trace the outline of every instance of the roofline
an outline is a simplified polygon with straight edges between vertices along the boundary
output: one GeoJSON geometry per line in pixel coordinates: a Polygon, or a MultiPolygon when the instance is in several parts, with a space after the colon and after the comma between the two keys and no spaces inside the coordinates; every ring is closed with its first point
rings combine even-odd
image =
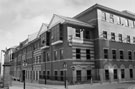
{"type": "Polygon", "coordinates": [[[104,6],[99,4],[96,4],[92,6],[82,12],[72,18],[77,18],[89,12],[90,11],[94,10],[95,9],[99,9],[103,10],[114,13],[118,15],[120,15],[124,17],[130,18],[131,19],[135,19],[135,16],[127,15],[127,14],[117,10],[104,6]]]}

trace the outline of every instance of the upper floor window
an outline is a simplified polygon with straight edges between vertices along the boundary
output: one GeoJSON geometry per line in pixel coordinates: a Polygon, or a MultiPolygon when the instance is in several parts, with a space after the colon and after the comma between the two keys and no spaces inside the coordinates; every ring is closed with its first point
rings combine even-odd
{"type": "Polygon", "coordinates": [[[81,50],[77,48],[76,51],[76,59],[80,59],[81,57],[81,50]]]}
{"type": "Polygon", "coordinates": [[[103,38],[107,39],[107,31],[103,31],[103,38]]]}
{"type": "Polygon", "coordinates": [[[62,24],[59,25],[59,30],[60,38],[58,39],[63,40],[63,33],[62,24]]]}
{"type": "Polygon", "coordinates": [[[135,21],[133,21],[133,26],[135,29],[135,21]]]}
{"type": "Polygon", "coordinates": [[[54,51],[54,60],[57,60],[57,51],[54,51]]]}
{"type": "Polygon", "coordinates": [[[112,50],[112,58],[115,59],[116,59],[116,50],[112,50]]]}
{"type": "Polygon", "coordinates": [[[135,59],[135,51],[134,53],[134,61],[135,59]]]}
{"type": "Polygon", "coordinates": [[[128,59],[131,60],[132,60],[132,52],[130,51],[128,51],[128,59]]]}
{"type": "Polygon", "coordinates": [[[135,43],[135,37],[133,37],[133,43],[135,43]]]}
{"type": "Polygon", "coordinates": [[[115,33],[111,33],[111,40],[115,41],[115,33]]]}
{"type": "Polygon", "coordinates": [[[87,30],[85,32],[85,37],[86,39],[90,39],[90,32],[91,31],[87,30]]]}
{"type": "Polygon", "coordinates": [[[129,20],[127,19],[125,19],[125,26],[129,26],[129,20]]]}
{"type": "Polygon", "coordinates": [[[106,13],[104,12],[102,12],[102,20],[106,20],[106,13]]]}
{"type": "Polygon", "coordinates": [[[108,56],[108,49],[104,49],[104,58],[106,59],[110,58],[108,56]]]}
{"type": "Polygon", "coordinates": [[[80,37],[80,29],[76,29],[76,37],[80,37]]]}
{"type": "Polygon", "coordinates": [[[63,49],[60,49],[60,59],[63,59],[63,49]]]}
{"type": "Polygon", "coordinates": [[[46,52],[43,52],[43,62],[46,62],[46,52]]]}
{"type": "Polygon", "coordinates": [[[120,52],[120,59],[124,59],[124,53],[121,49],[119,52],[120,52]]]}
{"type": "Polygon", "coordinates": [[[122,34],[119,34],[118,37],[119,37],[119,41],[122,42],[122,34]]]}
{"type": "Polygon", "coordinates": [[[127,39],[127,43],[130,43],[130,36],[128,34],[127,39]]]}
{"type": "Polygon", "coordinates": [[[86,59],[90,59],[90,49],[86,49],[86,59]]]}
{"type": "Polygon", "coordinates": [[[121,17],[118,16],[117,19],[118,22],[116,23],[121,24],[121,17]]]}
{"type": "Polygon", "coordinates": [[[49,53],[46,53],[47,61],[50,61],[49,53]]]}
{"type": "Polygon", "coordinates": [[[110,14],[110,22],[114,22],[114,15],[112,14],[110,14]]]}

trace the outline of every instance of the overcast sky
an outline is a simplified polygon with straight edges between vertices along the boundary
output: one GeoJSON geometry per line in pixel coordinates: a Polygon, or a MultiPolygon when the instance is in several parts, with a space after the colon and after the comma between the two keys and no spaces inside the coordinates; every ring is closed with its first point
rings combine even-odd
{"type": "Polygon", "coordinates": [[[114,9],[122,11],[123,10],[127,10],[131,11],[135,13],[135,0],[0,0],[0,49],[5,49],[6,46],[8,48],[18,44],[27,38],[29,34],[39,31],[40,27],[42,23],[49,23],[49,22],[51,19],[53,14],[58,14],[60,15],[72,17],[76,15],[86,9],[97,3],[114,9]]]}

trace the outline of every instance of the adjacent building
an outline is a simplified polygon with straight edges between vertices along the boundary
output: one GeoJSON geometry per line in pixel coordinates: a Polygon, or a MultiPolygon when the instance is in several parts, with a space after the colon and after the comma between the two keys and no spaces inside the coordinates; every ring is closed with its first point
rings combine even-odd
{"type": "Polygon", "coordinates": [[[66,78],[69,83],[85,82],[93,80],[94,81],[102,81],[100,82],[109,81],[120,81],[131,80],[135,79],[135,14],[128,11],[119,11],[97,4],[96,4],[91,7],[77,15],[72,18],[58,15],[54,14],[49,24],[43,24],[38,32],[34,34],[29,36],[27,39],[20,43],[20,45],[16,47],[13,56],[12,75],[14,79],[18,80],[22,80],[22,70],[26,70],[26,81],[41,83],[47,80],[54,81],[63,81],[65,76],[65,70],[67,75],[66,78]],[[64,64],[67,64],[65,69],[64,64]]]}

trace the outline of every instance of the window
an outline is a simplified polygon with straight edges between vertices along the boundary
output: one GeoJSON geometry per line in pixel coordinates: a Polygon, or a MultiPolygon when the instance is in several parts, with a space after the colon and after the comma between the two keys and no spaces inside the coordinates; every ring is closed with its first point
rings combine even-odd
{"type": "Polygon", "coordinates": [[[133,21],[133,27],[135,27],[135,21],[133,21]]]}
{"type": "Polygon", "coordinates": [[[60,49],[60,59],[63,59],[63,49],[60,49]]]}
{"type": "Polygon", "coordinates": [[[103,31],[103,38],[106,39],[107,39],[107,31],[103,31]]]}
{"type": "Polygon", "coordinates": [[[44,79],[46,75],[46,71],[43,71],[43,77],[44,79]]]}
{"type": "Polygon", "coordinates": [[[80,82],[81,80],[81,70],[77,70],[76,73],[77,77],[77,81],[80,82]]]}
{"type": "Polygon", "coordinates": [[[121,78],[124,79],[125,77],[125,70],[123,69],[121,69],[121,78]]]}
{"type": "Polygon", "coordinates": [[[121,17],[119,17],[117,18],[118,24],[121,24],[121,17]]]}
{"type": "Polygon", "coordinates": [[[104,58],[107,59],[108,59],[108,49],[104,49],[104,58]]]}
{"type": "Polygon", "coordinates": [[[54,60],[57,60],[57,51],[54,51],[54,60]]]}
{"type": "Polygon", "coordinates": [[[80,29],[76,29],[76,37],[79,37],[80,39],[80,29]]]}
{"type": "Polygon", "coordinates": [[[46,54],[47,53],[43,52],[43,62],[46,62],[46,54]]]}
{"type": "Polygon", "coordinates": [[[106,20],[106,13],[104,12],[102,12],[102,20],[106,20]]]}
{"type": "Polygon", "coordinates": [[[131,60],[132,60],[132,52],[130,51],[128,51],[128,59],[131,60]]]}
{"type": "Polygon", "coordinates": [[[50,61],[49,54],[50,53],[46,53],[47,59],[47,61],[50,61]]]}
{"type": "Polygon", "coordinates": [[[135,59],[135,51],[134,53],[134,61],[135,59]]]}
{"type": "Polygon", "coordinates": [[[135,37],[133,37],[133,43],[135,43],[135,37]]]}
{"type": "Polygon", "coordinates": [[[117,73],[117,69],[114,69],[114,79],[117,79],[118,78],[117,73]]]}
{"type": "Polygon", "coordinates": [[[122,42],[122,34],[119,34],[118,37],[119,37],[119,41],[122,42]]]}
{"type": "Polygon", "coordinates": [[[91,58],[90,55],[90,49],[86,49],[86,59],[90,59],[91,58]]]}
{"type": "Polygon", "coordinates": [[[62,24],[59,24],[59,28],[60,34],[59,32],[60,36],[60,40],[63,40],[63,33],[62,24]]]}
{"type": "Polygon", "coordinates": [[[38,72],[38,71],[36,71],[36,80],[38,80],[38,75],[39,77],[38,72]]]}
{"type": "Polygon", "coordinates": [[[87,80],[91,80],[92,74],[91,75],[91,70],[87,70],[87,80]]]}
{"type": "Polygon", "coordinates": [[[120,54],[120,59],[124,59],[124,53],[121,49],[120,54]]]}
{"type": "Polygon", "coordinates": [[[55,76],[54,77],[56,81],[58,79],[57,74],[58,76],[57,71],[55,71],[54,74],[55,76]]]}
{"type": "Polygon", "coordinates": [[[106,69],[105,72],[105,79],[108,80],[109,80],[109,70],[106,69]]]}
{"type": "Polygon", "coordinates": [[[110,22],[114,22],[114,15],[112,14],[110,14],[110,22]]]}
{"type": "Polygon", "coordinates": [[[115,59],[116,59],[116,50],[112,50],[112,58],[115,59]]]}
{"type": "Polygon", "coordinates": [[[51,71],[47,71],[47,79],[51,78],[49,77],[50,73],[50,72],[51,71]]]}
{"type": "Polygon", "coordinates": [[[64,72],[62,71],[60,71],[60,80],[63,81],[64,79],[64,72]]]}
{"type": "Polygon", "coordinates": [[[133,69],[129,69],[130,77],[131,78],[133,78],[133,69]]]}
{"type": "Polygon", "coordinates": [[[86,39],[90,39],[90,32],[91,31],[87,30],[85,32],[85,37],[86,39]]]}
{"type": "Polygon", "coordinates": [[[80,53],[81,50],[80,49],[76,49],[76,59],[80,59],[81,57],[81,51],[80,53]]]}
{"type": "Polygon", "coordinates": [[[41,61],[41,55],[39,55],[39,64],[41,61]]]}
{"type": "Polygon", "coordinates": [[[130,36],[128,34],[127,39],[127,43],[130,43],[130,36]]]}
{"type": "Polygon", "coordinates": [[[115,33],[111,33],[111,40],[114,41],[115,41],[115,33]]]}
{"type": "Polygon", "coordinates": [[[129,26],[129,20],[127,19],[125,19],[125,26],[129,26]]]}

